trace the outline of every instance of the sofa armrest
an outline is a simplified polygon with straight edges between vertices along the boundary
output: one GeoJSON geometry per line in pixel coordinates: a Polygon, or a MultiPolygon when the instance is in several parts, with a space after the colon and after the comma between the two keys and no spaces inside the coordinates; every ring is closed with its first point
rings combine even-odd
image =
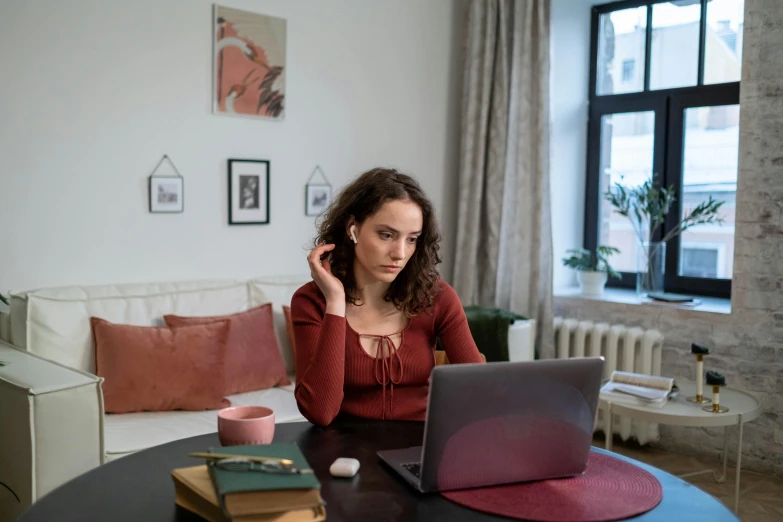
{"type": "Polygon", "coordinates": [[[0,522],[15,519],[19,513],[42,496],[65,482],[103,463],[103,402],[100,378],[45,359],[0,341],[0,360],[5,363],[0,369],[0,410],[2,414],[0,434],[0,481],[8,485],[18,497],[19,501],[8,491],[0,488],[0,522]]]}
{"type": "Polygon", "coordinates": [[[535,345],[536,331],[536,321],[532,319],[515,320],[509,328],[508,336],[509,354],[509,361],[533,361],[536,357],[536,349],[535,345]]]}

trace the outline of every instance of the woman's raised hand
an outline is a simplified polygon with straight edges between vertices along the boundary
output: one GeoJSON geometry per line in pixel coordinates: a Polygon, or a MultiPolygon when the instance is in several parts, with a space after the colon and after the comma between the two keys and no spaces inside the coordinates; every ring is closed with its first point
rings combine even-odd
{"type": "Polygon", "coordinates": [[[335,244],[320,244],[313,249],[307,257],[312,277],[326,298],[328,309],[330,304],[335,305],[339,304],[338,308],[342,308],[344,316],[345,291],[341,281],[332,274],[330,264],[328,259],[320,259],[324,254],[334,249],[335,244]]]}

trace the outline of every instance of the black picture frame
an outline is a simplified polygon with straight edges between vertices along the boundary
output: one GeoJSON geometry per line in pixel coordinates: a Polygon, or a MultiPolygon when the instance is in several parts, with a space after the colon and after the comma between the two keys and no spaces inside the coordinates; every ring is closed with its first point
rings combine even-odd
{"type": "Polygon", "coordinates": [[[329,183],[317,184],[311,184],[306,184],[305,191],[305,215],[309,217],[318,216],[327,209],[332,200],[332,187],[329,183]],[[319,198],[324,195],[326,196],[325,202],[320,202],[319,198]]]}
{"type": "Polygon", "coordinates": [[[227,164],[228,184],[228,225],[265,225],[270,223],[270,188],[271,164],[269,160],[244,159],[229,159],[227,164]]]}
{"type": "Polygon", "coordinates": [[[173,176],[150,175],[148,178],[148,209],[150,213],[178,214],[184,212],[184,179],[180,176],[173,176]],[[175,198],[175,201],[164,201],[160,198],[175,198]],[[171,188],[175,188],[172,192],[171,188]]]}
{"type": "Polygon", "coordinates": [[[164,154],[148,177],[148,211],[151,213],[184,213],[184,178],[174,164],[167,154],[164,154]],[[168,162],[174,174],[159,174],[157,173],[164,162],[168,162]]]}

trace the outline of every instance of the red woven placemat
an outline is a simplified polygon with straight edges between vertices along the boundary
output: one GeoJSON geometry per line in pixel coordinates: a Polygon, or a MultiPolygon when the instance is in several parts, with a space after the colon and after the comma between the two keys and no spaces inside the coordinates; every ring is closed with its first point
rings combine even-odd
{"type": "Polygon", "coordinates": [[[444,497],[454,502],[479,511],[514,518],[535,521],[601,522],[624,519],[649,511],[659,504],[662,498],[662,489],[660,483],[653,475],[637,466],[621,459],[591,450],[585,473],[577,477],[554,479],[518,484],[442,492],[444,497]]]}

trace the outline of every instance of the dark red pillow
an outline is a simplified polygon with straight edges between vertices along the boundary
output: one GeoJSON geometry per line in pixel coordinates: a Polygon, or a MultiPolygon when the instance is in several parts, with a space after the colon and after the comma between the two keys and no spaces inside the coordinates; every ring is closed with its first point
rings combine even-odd
{"type": "Polygon", "coordinates": [[[226,355],[224,395],[229,395],[264,389],[290,384],[283,359],[279,349],[274,330],[272,311],[272,304],[269,303],[244,312],[229,315],[205,317],[200,316],[186,317],[174,315],[165,315],[164,319],[169,327],[198,324],[207,324],[214,321],[228,320],[231,325],[226,355]]]}

